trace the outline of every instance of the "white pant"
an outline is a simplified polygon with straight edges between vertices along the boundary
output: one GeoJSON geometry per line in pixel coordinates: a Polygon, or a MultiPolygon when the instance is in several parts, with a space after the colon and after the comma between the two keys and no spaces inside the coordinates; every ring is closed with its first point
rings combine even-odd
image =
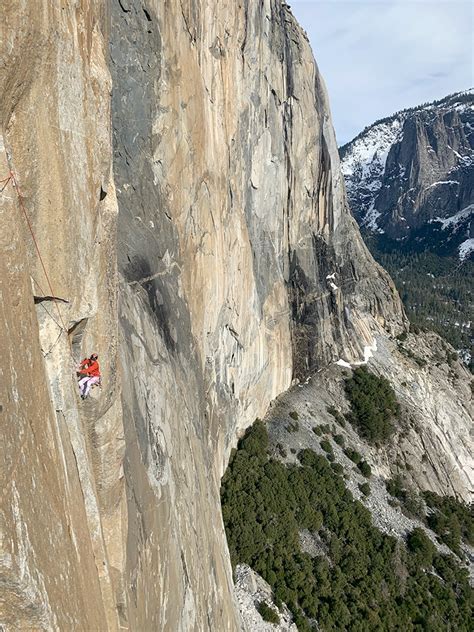
{"type": "Polygon", "coordinates": [[[92,377],[86,376],[79,380],[79,385],[82,397],[87,397],[91,388],[94,384],[98,383],[101,377],[96,376],[92,377]]]}

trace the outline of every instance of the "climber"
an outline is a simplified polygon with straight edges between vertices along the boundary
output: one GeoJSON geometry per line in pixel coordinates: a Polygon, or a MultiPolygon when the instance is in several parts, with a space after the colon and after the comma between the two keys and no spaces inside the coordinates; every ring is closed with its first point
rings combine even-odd
{"type": "Polygon", "coordinates": [[[79,386],[81,393],[81,398],[85,399],[88,397],[91,387],[96,384],[100,384],[101,378],[100,369],[98,361],[98,355],[94,352],[90,357],[83,360],[80,365],[78,373],[81,377],[79,381],[79,386]]]}

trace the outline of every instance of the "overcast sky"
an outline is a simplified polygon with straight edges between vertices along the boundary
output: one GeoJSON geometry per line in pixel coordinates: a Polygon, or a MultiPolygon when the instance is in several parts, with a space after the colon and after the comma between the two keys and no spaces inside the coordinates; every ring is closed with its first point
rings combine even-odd
{"type": "Polygon", "coordinates": [[[327,84],[338,143],[342,145],[356,135],[367,125],[378,119],[404,108],[441,98],[451,93],[474,86],[474,3],[464,0],[287,0],[294,14],[308,34],[317,63],[327,84]]]}

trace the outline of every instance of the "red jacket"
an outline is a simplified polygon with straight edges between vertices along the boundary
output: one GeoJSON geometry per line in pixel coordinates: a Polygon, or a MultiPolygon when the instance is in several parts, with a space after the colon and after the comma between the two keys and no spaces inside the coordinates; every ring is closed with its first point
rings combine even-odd
{"type": "Polygon", "coordinates": [[[81,362],[81,369],[80,373],[87,375],[91,377],[100,377],[100,369],[98,361],[92,361],[87,358],[81,362]]]}

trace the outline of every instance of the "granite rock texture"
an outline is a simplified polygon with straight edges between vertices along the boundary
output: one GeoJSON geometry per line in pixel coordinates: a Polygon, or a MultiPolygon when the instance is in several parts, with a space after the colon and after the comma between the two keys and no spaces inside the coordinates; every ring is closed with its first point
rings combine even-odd
{"type": "Polygon", "coordinates": [[[0,517],[2,534],[0,620],[5,629],[118,629],[114,573],[114,550],[121,547],[120,522],[113,517],[126,498],[119,478],[124,444],[116,439],[122,426],[117,375],[117,344],[116,203],[112,173],[110,114],[111,79],[108,67],[108,19],[101,2],[86,1],[63,4],[40,0],[34,3],[8,2],[2,6],[2,37],[0,45],[0,179],[6,178],[12,169],[19,187],[8,181],[0,199],[1,243],[0,301],[2,310],[0,349],[2,440],[0,517]],[[106,386],[99,397],[81,407],[76,384],[75,365],[87,350],[99,352],[106,386]],[[50,281],[46,277],[32,240],[34,234],[50,281]],[[31,233],[19,202],[20,192],[32,229],[31,233]]]}
{"type": "Polygon", "coordinates": [[[242,630],[246,632],[297,632],[297,627],[292,621],[292,616],[286,605],[282,604],[282,607],[277,611],[273,602],[274,596],[270,586],[265,580],[248,566],[244,564],[239,564],[235,570],[235,593],[242,621],[242,630]],[[270,623],[265,621],[259,613],[257,609],[262,602],[275,611],[279,618],[279,623],[270,623]]]}
{"type": "Polygon", "coordinates": [[[140,629],[151,625],[160,629],[233,629],[238,624],[233,613],[230,574],[219,504],[219,480],[239,432],[264,413],[272,399],[290,386],[292,380],[342,355],[359,360],[377,332],[400,328],[403,318],[398,297],[384,272],[370,258],[348,213],[326,93],[305,37],[286,6],[277,1],[257,3],[182,2],[176,12],[158,1],[143,7],[123,2],[112,4],[111,52],[114,171],[119,208],[118,229],[118,263],[121,279],[120,319],[122,335],[123,399],[126,442],[125,473],[129,494],[127,576],[134,578],[128,599],[130,626],[140,629]],[[204,558],[213,575],[199,567],[204,558]]]}
{"type": "Polygon", "coordinates": [[[182,0],[178,3],[78,0],[62,5],[46,0],[31,3],[9,0],[3,13],[8,35],[1,41],[0,156],[1,174],[14,170],[53,291],[49,288],[11,181],[1,196],[1,389],[2,445],[7,446],[2,464],[2,533],[0,622],[6,629],[85,630],[238,630],[240,626],[219,503],[219,480],[238,436],[297,377],[304,377],[341,357],[352,363],[364,359],[375,338],[400,332],[406,324],[398,296],[387,274],[372,261],[348,210],[326,93],[307,40],[287,6],[279,0],[252,2],[182,0]],[[78,398],[74,364],[94,350],[99,354],[104,382],[85,403],[78,398]]]}

